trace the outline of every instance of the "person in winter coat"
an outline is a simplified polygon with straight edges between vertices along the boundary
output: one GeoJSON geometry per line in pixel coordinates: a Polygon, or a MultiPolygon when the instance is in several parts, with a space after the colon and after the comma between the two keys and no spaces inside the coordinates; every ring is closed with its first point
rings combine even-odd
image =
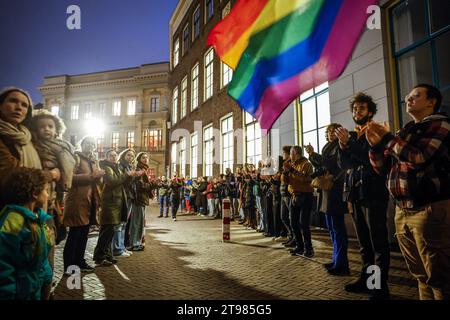
{"type": "Polygon", "coordinates": [[[170,187],[168,183],[166,176],[162,176],[161,180],[158,184],[158,188],[160,207],[160,213],[158,217],[161,218],[163,217],[164,208],[165,206],[165,215],[166,219],[168,217],[169,207],[169,193],[170,187]]]}
{"type": "Polygon", "coordinates": [[[180,190],[183,184],[182,179],[181,179],[176,176],[174,176],[171,181],[170,186],[171,195],[170,198],[171,208],[172,217],[173,221],[177,221],[176,216],[178,209],[180,205],[180,199],[181,193],[180,195],[180,190]]]}
{"type": "Polygon", "coordinates": [[[207,190],[207,178],[205,177],[201,177],[198,179],[199,185],[197,191],[196,205],[197,205],[199,211],[199,215],[206,215],[207,207],[206,188],[207,190]]]}
{"type": "Polygon", "coordinates": [[[130,229],[130,245],[132,251],[144,251],[145,223],[145,207],[149,205],[150,198],[152,197],[152,190],[157,186],[150,180],[149,173],[149,169],[148,165],[149,161],[148,153],[142,152],[137,155],[136,159],[137,163],[136,168],[137,172],[141,175],[133,180],[133,188],[135,195],[131,202],[130,229]]]}
{"type": "Polygon", "coordinates": [[[344,179],[344,171],[338,167],[337,162],[339,143],[334,130],[342,126],[340,124],[332,123],[326,127],[326,134],[327,142],[323,148],[321,154],[316,153],[310,144],[304,148],[309,155],[309,159],[315,169],[315,175],[319,175],[332,174],[334,183],[331,190],[320,190],[320,196],[319,200],[320,206],[319,212],[324,212],[327,225],[333,245],[332,262],[324,265],[330,274],[338,276],[349,274],[349,264],[347,255],[348,239],[344,218],[344,214],[348,211],[346,204],[342,198],[344,179]]]}
{"type": "Polygon", "coordinates": [[[53,275],[48,259],[49,252],[53,244],[52,229],[48,227],[47,220],[52,218],[41,209],[48,200],[48,184],[51,180],[50,173],[41,170],[21,167],[14,170],[6,177],[1,192],[8,198],[8,203],[0,212],[0,300],[33,300],[48,299],[53,275]]]}
{"type": "Polygon", "coordinates": [[[67,194],[64,201],[64,213],[63,222],[66,227],[69,227],[69,233],[65,245],[63,254],[64,264],[64,270],[73,265],[78,266],[82,272],[92,272],[94,268],[86,263],[84,256],[88,238],[89,228],[92,225],[98,225],[97,216],[100,205],[100,197],[99,186],[105,171],[99,168],[98,162],[94,154],[96,147],[96,138],[87,136],[81,140],[81,152],[75,152],[76,162],[71,188],[67,194]]]}
{"type": "MultiPolygon", "coordinates": [[[[124,186],[127,197],[127,216],[121,218],[123,219],[121,223],[115,226],[115,232],[113,242],[113,255],[120,257],[128,257],[132,255],[131,251],[127,250],[127,246],[129,245],[129,219],[132,199],[134,199],[134,196],[132,188],[132,180],[129,180],[124,186]]],[[[118,165],[121,171],[126,172],[134,172],[134,166],[133,166],[136,155],[135,151],[129,148],[124,150],[119,154],[119,158],[118,165]]]]}
{"type": "Polygon", "coordinates": [[[117,160],[118,156],[115,150],[110,150],[106,152],[106,160],[100,161],[100,166],[105,172],[103,179],[103,190],[101,196],[101,211],[99,217],[99,221],[100,227],[99,236],[96,247],[94,251],[94,260],[97,266],[109,266],[117,262],[112,253],[112,244],[115,227],[125,220],[127,215],[127,195],[124,187],[132,178],[134,172],[125,172],[118,167],[117,160]]]}
{"type": "MultiPolygon", "coordinates": [[[[7,174],[14,168],[24,167],[42,169],[41,162],[38,154],[32,143],[32,135],[27,127],[32,116],[32,102],[30,96],[24,90],[17,88],[8,88],[0,93],[0,183],[4,180],[7,174]]],[[[1,194],[0,196],[0,206],[7,201],[1,194]]],[[[55,171],[51,173],[56,177],[58,173],[55,171]]]]}
{"type": "Polygon", "coordinates": [[[213,178],[209,176],[208,181],[207,188],[205,192],[206,198],[207,198],[208,210],[208,216],[210,217],[214,217],[215,215],[215,204],[214,189],[214,185],[213,178]]]}

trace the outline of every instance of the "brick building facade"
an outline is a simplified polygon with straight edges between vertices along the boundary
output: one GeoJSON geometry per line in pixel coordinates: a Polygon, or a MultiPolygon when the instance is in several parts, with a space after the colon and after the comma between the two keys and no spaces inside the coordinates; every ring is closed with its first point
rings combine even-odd
{"type": "Polygon", "coordinates": [[[233,170],[244,163],[251,163],[256,164],[264,155],[265,145],[257,122],[243,112],[234,100],[227,95],[227,84],[231,79],[231,70],[220,61],[212,48],[206,48],[206,39],[211,29],[229,12],[234,1],[181,0],[171,18],[170,23],[170,69],[169,86],[171,93],[171,97],[169,110],[171,115],[171,131],[169,141],[170,167],[171,175],[175,171],[184,176],[216,176],[229,167],[233,170]]]}

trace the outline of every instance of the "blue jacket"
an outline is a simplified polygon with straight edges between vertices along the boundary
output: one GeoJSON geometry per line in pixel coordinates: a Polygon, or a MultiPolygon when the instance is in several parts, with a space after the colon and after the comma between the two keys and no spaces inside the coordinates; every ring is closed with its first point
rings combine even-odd
{"type": "Polygon", "coordinates": [[[41,297],[41,288],[45,285],[52,283],[53,274],[48,259],[48,254],[53,244],[51,238],[51,230],[48,226],[47,221],[52,218],[39,208],[37,214],[24,207],[15,205],[6,205],[0,213],[0,300],[39,300],[41,297]]]}

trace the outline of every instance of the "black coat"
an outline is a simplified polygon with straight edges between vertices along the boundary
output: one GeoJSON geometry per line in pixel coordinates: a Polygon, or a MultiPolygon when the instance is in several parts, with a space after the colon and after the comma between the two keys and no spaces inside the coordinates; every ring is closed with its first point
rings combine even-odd
{"type": "Polygon", "coordinates": [[[207,206],[207,198],[205,194],[202,193],[205,192],[207,188],[207,182],[202,181],[199,185],[198,190],[197,188],[196,205],[197,207],[201,207],[206,208],[207,206]]]}
{"type": "Polygon", "coordinates": [[[370,163],[369,156],[370,145],[363,134],[358,140],[356,132],[350,132],[350,138],[348,142],[348,147],[344,149],[339,148],[338,155],[338,164],[341,169],[347,170],[344,181],[343,200],[350,202],[359,201],[366,205],[375,205],[387,203],[389,197],[387,189],[385,185],[386,179],[378,175],[373,169],[370,163]]]}
{"type": "Polygon", "coordinates": [[[309,158],[315,169],[320,174],[324,174],[327,172],[333,175],[335,180],[332,189],[328,191],[322,190],[320,191],[319,206],[319,211],[328,214],[342,214],[348,212],[347,206],[343,199],[344,171],[338,166],[337,162],[339,147],[338,139],[332,142],[329,142],[323,147],[321,155],[317,153],[313,153],[309,158]]]}

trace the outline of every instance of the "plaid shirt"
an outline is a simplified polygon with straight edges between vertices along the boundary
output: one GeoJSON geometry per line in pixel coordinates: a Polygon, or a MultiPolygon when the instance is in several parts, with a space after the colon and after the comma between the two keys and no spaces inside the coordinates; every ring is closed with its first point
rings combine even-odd
{"type": "Polygon", "coordinates": [[[450,119],[444,114],[434,114],[417,123],[410,122],[394,136],[390,133],[386,134],[380,143],[372,148],[369,153],[370,161],[375,171],[381,175],[388,175],[387,186],[391,195],[400,208],[418,208],[433,202],[450,199],[450,158],[449,154],[450,142],[450,119]]]}

